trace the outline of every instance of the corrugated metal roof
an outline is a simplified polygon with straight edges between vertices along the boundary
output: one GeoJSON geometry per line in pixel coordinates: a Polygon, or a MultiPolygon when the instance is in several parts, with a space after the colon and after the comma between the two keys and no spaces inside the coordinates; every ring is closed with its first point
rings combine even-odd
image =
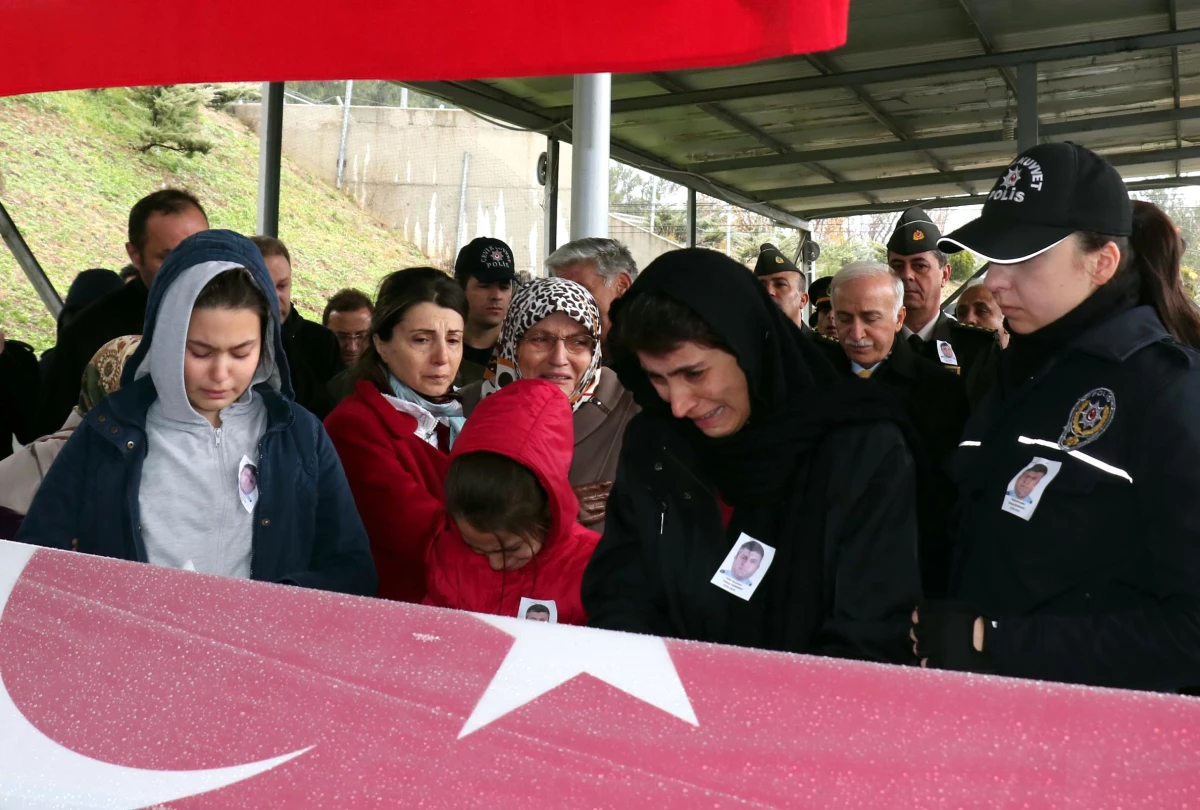
{"type": "MultiPolygon", "coordinates": [[[[982,194],[992,180],[973,176],[1001,167],[1016,153],[1017,143],[1000,139],[1005,119],[1017,116],[1017,61],[1037,60],[1038,118],[1042,140],[1069,138],[1111,155],[1128,178],[1162,175],[1162,184],[1191,183],[1182,174],[1200,170],[1200,44],[1200,0],[905,0],[852,0],[847,46],[832,52],[733,67],[651,75],[614,75],[612,128],[615,154],[737,202],[754,201],[769,211],[807,219],[943,195],[982,194]],[[978,61],[1032,49],[1056,49],[1009,59],[1004,66],[978,61]],[[1137,119],[1108,120],[1117,115],[1136,115],[1137,119]],[[942,142],[907,144],[934,138],[942,142]]],[[[467,107],[569,136],[571,76],[470,83],[429,83],[420,86],[467,107]]]]}

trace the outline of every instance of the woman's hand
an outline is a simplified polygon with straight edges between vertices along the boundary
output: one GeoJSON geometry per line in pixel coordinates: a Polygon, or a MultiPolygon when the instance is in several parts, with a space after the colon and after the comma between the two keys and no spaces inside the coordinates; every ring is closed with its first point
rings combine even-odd
{"type": "Polygon", "coordinates": [[[993,671],[985,649],[986,633],[986,621],[965,604],[945,601],[931,601],[913,611],[909,636],[913,644],[913,651],[923,667],[982,673],[993,671]]]}
{"type": "Polygon", "coordinates": [[[604,521],[606,513],[607,501],[613,485],[612,481],[598,481],[573,487],[579,502],[579,509],[578,522],[584,525],[589,525],[604,521]]]}

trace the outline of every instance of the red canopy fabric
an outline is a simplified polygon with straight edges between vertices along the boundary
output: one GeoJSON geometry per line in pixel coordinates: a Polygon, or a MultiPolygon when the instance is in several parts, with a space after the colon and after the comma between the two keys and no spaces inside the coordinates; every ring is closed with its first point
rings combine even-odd
{"type": "Polygon", "coordinates": [[[643,72],[719,66],[835,48],[845,43],[849,0],[609,0],[600,3],[571,0],[444,0],[430,2],[291,0],[207,0],[177,3],[154,0],[21,0],[5,3],[0,18],[0,95],[97,87],[206,82],[363,79],[448,80],[606,72],[643,72]]]}
{"type": "Polygon", "coordinates": [[[6,809],[170,807],[174,810],[287,808],[494,808],[498,810],[812,808],[1099,810],[1139,807],[1197,807],[1200,800],[1200,701],[1188,698],[1048,684],[780,654],[472,614],[173,571],[0,541],[0,806],[6,809]]]}

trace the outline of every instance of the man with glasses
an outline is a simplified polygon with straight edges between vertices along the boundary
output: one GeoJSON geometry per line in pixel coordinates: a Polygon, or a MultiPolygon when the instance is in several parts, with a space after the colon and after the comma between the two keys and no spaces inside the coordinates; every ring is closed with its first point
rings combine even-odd
{"type": "Polygon", "coordinates": [[[347,368],[353,368],[367,345],[374,308],[369,297],[357,289],[347,288],[339,291],[330,298],[324,310],[322,324],[332,331],[338,342],[341,352],[341,357],[347,368]]]}

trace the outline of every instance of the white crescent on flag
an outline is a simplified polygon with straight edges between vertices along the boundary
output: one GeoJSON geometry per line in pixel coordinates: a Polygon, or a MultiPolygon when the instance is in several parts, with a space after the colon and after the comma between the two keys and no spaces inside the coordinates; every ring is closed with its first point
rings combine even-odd
{"type": "MultiPolygon", "coordinates": [[[[145,770],[106,763],[74,752],[48,738],[25,718],[11,699],[0,671],[0,806],[6,810],[44,810],[51,808],[66,810],[133,810],[202,793],[233,784],[267,771],[304,753],[308,748],[266,760],[224,768],[188,771],[145,770]]],[[[0,541],[0,619],[16,582],[35,551],[36,547],[0,541]]]]}

